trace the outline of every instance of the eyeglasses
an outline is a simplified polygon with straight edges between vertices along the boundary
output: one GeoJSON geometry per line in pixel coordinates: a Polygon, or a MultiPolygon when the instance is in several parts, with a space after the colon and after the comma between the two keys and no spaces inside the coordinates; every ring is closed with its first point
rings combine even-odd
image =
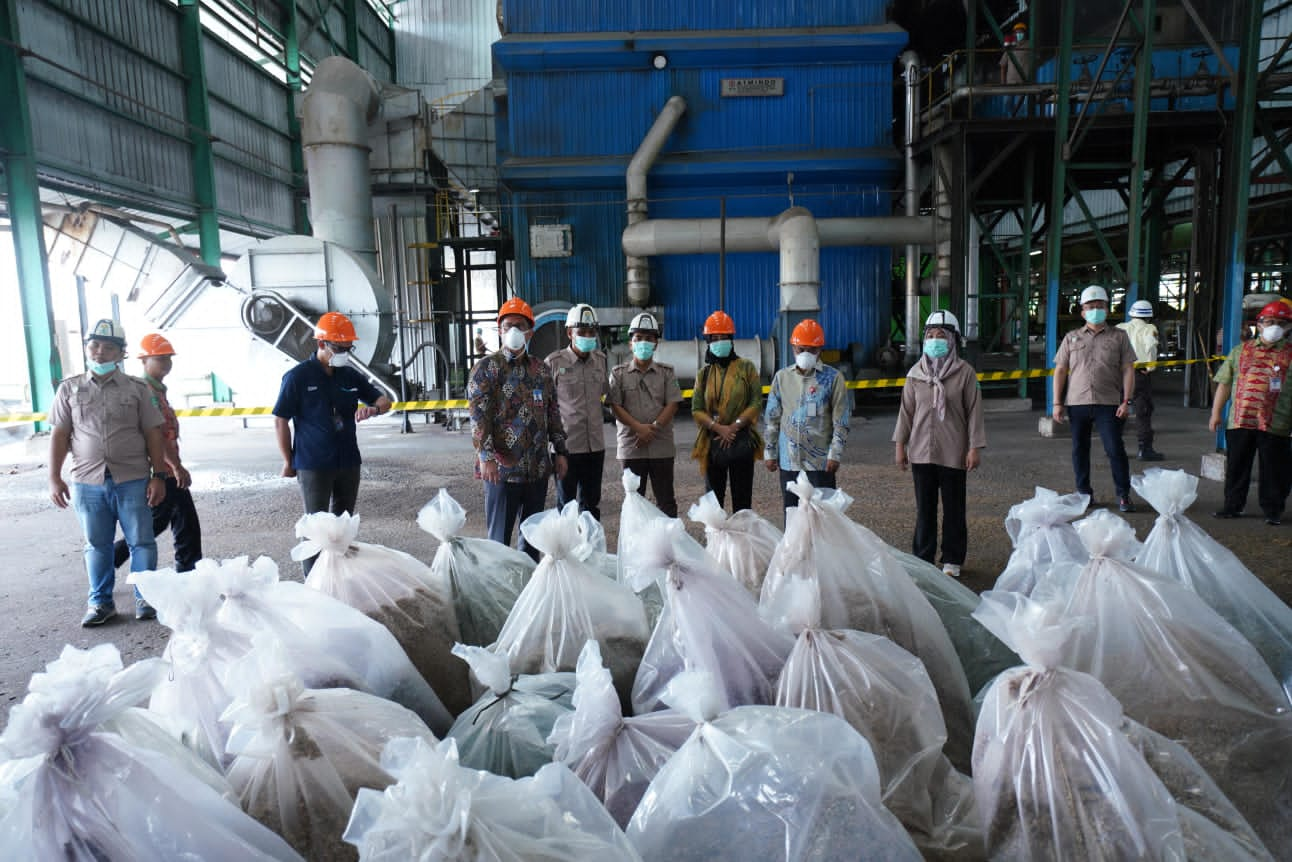
{"type": "Polygon", "coordinates": [[[505,332],[514,329],[518,330],[522,332],[527,332],[531,328],[528,322],[521,321],[523,322],[504,322],[499,325],[500,331],[505,332]]]}
{"type": "Polygon", "coordinates": [[[328,342],[327,345],[330,351],[334,353],[350,353],[353,349],[353,344],[345,344],[330,342],[328,342]]]}

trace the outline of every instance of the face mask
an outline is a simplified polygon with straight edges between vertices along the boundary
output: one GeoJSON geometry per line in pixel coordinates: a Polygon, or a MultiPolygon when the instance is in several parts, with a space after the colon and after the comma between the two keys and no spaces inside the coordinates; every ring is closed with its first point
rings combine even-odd
{"type": "Polygon", "coordinates": [[[351,355],[348,351],[343,353],[332,353],[329,360],[329,365],[334,368],[340,368],[349,366],[351,361],[351,355]]]}
{"type": "Polygon", "coordinates": [[[574,339],[574,345],[577,350],[583,353],[589,353],[595,351],[598,346],[598,341],[596,337],[590,337],[576,336],[574,339]]]}
{"type": "Polygon", "coordinates": [[[647,361],[652,358],[657,346],[652,342],[646,341],[637,341],[632,343],[632,351],[636,359],[643,361],[647,361]]]}
{"type": "Polygon", "coordinates": [[[797,368],[804,372],[808,372],[816,367],[818,357],[811,352],[803,351],[795,355],[795,364],[797,368]]]}
{"type": "Polygon", "coordinates": [[[709,344],[709,349],[712,354],[719,358],[726,358],[731,354],[733,347],[733,342],[730,340],[723,340],[709,344]]]}
{"type": "Polygon", "coordinates": [[[118,362],[100,363],[90,362],[89,367],[92,373],[97,375],[104,376],[112,373],[117,366],[118,362]]]}
{"type": "Polygon", "coordinates": [[[1093,308],[1083,311],[1083,316],[1086,321],[1093,325],[1099,325],[1105,322],[1107,315],[1106,309],[1093,308]]]}
{"type": "Polygon", "coordinates": [[[926,338],[923,342],[923,353],[931,358],[941,358],[947,356],[950,351],[949,341],[941,338],[926,338]]]}
{"type": "Polygon", "coordinates": [[[502,343],[504,347],[513,352],[517,352],[523,349],[526,345],[525,332],[517,328],[511,328],[506,331],[502,338],[502,343]]]}
{"type": "Polygon", "coordinates": [[[1261,338],[1268,343],[1272,344],[1283,338],[1286,333],[1285,327],[1276,324],[1263,327],[1261,331],[1261,338]]]}

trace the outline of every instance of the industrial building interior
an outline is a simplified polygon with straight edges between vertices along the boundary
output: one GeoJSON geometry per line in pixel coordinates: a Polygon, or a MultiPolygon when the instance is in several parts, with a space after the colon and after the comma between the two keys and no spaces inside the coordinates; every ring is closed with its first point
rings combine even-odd
{"type": "MultiPolygon", "coordinates": [[[[539,355],[559,343],[566,308],[583,301],[599,309],[605,349],[624,356],[627,320],[646,307],[664,319],[662,353],[686,383],[702,361],[701,321],[718,307],[739,321],[740,354],[754,358],[765,378],[788,357],[787,332],[802,317],[819,316],[828,333],[827,358],[854,380],[894,377],[917,356],[919,322],[935,307],[962,318],[968,353],[980,370],[1016,371],[984,386],[998,396],[1042,399],[1043,375],[1081,288],[1094,281],[1112,289],[1114,317],[1137,298],[1155,302],[1167,358],[1199,361],[1229,348],[1267,296],[1288,293],[1292,8],[1276,0],[1094,0],[1081,4],[993,0],[623,3],[457,0],[6,0],[0,7],[0,81],[7,96],[0,127],[4,188],[0,271],[16,304],[4,324],[27,361],[9,363],[0,390],[9,425],[41,418],[60,378],[83,370],[79,343],[94,319],[116,316],[131,333],[164,330],[188,356],[182,405],[271,403],[280,372],[312,351],[312,322],[334,309],[355,320],[363,368],[392,398],[450,420],[471,363],[496,342],[495,309],[512,294],[536,307],[539,355]]],[[[1185,364],[1185,400],[1196,406],[1209,398],[1205,366],[1185,364]]]]}

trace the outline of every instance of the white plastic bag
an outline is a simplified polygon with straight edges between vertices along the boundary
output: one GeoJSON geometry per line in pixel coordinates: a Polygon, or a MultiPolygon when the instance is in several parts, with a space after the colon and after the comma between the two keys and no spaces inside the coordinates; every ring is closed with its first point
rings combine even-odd
{"type": "Polygon", "coordinates": [[[496,654],[484,648],[458,645],[453,652],[468,663],[473,674],[485,687],[485,694],[458,717],[446,736],[455,740],[463,766],[513,778],[520,778],[535,774],[543,765],[553,761],[556,744],[548,742],[555,721],[571,710],[576,678],[574,673],[566,672],[513,676],[505,654],[496,654]]]}
{"type": "Polygon", "coordinates": [[[730,705],[769,704],[774,700],[776,678],[794,642],[787,632],[777,630],[761,619],[756,605],[742,586],[718,567],[677,519],[657,519],[647,526],[634,547],[633,587],[640,589],[649,578],[661,584],[666,604],[641,661],[632,690],[632,704],[635,714],[645,714],[659,708],[664,688],[682,670],[701,670],[712,674],[730,705]]]}
{"type": "Polygon", "coordinates": [[[1215,540],[1183,514],[1196,499],[1198,478],[1183,471],[1152,468],[1132,479],[1132,486],[1139,495],[1160,513],[1135,562],[1143,567],[1177,581],[1190,588],[1249,640],[1261,656],[1292,701],[1292,609],[1252,573],[1231,551],[1215,540]]]}
{"type": "Polygon", "coordinates": [[[257,660],[248,662],[235,699],[222,717],[230,726],[229,751],[235,755],[226,775],[246,812],[281,835],[307,859],[345,860],[357,858],[354,849],[341,841],[357,791],[364,786],[382,790],[394,780],[380,767],[380,755],[388,740],[413,736],[433,742],[435,738],[414,713],[390,701],[349,689],[306,690],[299,678],[283,667],[271,641],[257,639],[257,660]]]}
{"type": "Polygon", "coordinates": [[[629,588],[600,574],[594,539],[600,528],[589,513],[579,513],[577,501],[571,501],[561,510],[550,510],[527,518],[520,526],[526,541],[544,554],[530,581],[518,599],[491,650],[508,656],[512,672],[530,674],[574,671],[582,646],[590,639],[598,640],[621,697],[625,701],[649,634],[643,604],[629,588]]]}
{"type": "Polygon", "coordinates": [[[85,651],[65,646],[60,658],[32,678],[29,694],[10,713],[8,726],[0,737],[0,845],[7,860],[98,862],[105,859],[155,862],[178,859],[300,860],[284,841],[238,809],[222,776],[151,723],[135,705],[146,700],[158,679],[166,673],[164,662],[154,659],[139,662],[124,670],[116,647],[106,643],[85,651]]]}
{"type": "Polygon", "coordinates": [[[948,733],[946,753],[959,770],[967,771],[973,736],[973,716],[968,682],[953,643],[935,610],[880,539],[845,514],[853,499],[839,490],[813,488],[803,473],[788,488],[800,498],[797,506],[787,510],[787,529],[769,567],[760,602],[763,617],[774,622],[785,619],[793,602],[795,580],[808,580],[818,589],[823,627],[830,629],[853,629],[887,637],[922,660],[937,691],[948,733]]]}
{"type": "Polygon", "coordinates": [[[621,827],[626,826],[648,785],[661,766],[687,739],[694,728],[694,722],[677,711],[666,710],[625,718],[608,671],[602,666],[599,648],[595,641],[589,641],[580,656],[576,672],[577,684],[573,697],[574,711],[558,717],[547,742],[555,747],[555,760],[565,763],[594,793],[621,827]]]}
{"type": "Polygon", "coordinates": [[[665,763],[651,783],[627,829],[628,838],[646,862],[799,862],[834,862],[920,860],[920,854],[896,818],[882,805],[878,771],[868,742],[839,717],[820,712],[767,706],[743,706],[718,714],[715,706],[721,698],[706,673],[681,674],[670,687],[669,701],[699,724],[686,743],[665,763]]]}
{"type": "Polygon", "coordinates": [[[1008,590],[1029,596],[1038,576],[1055,563],[1085,563],[1090,557],[1071,523],[1084,515],[1089,503],[1089,495],[1076,493],[1063,495],[1037,485],[1034,497],[1011,507],[1004,524],[1014,548],[1005,569],[995,583],[994,590],[1008,590]]]}
{"type": "MultiPolygon", "coordinates": [[[[657,518],[668,518],[639,491],[643,478],[625,467],[621,478],[624,494],[618,531],[617,558],[617,581],[632,587],[630,575],[633,570],[634,546],[644,532],[646,526],[657,518]]],[[[637,592],[646,610],[648,626],[653,630],[663,609],[663,597],[657,583],[651,581],[637,592]]]]}
{"type": "Polygon", "coordinates": [[[495,641],[514,603],[537,565],[526,553],[490,540],[461,536],[466,523],[466,510],[442,489],[419,512],[417,522],[420,528],[434,536],[440,543],[430,567],[435,576],[450,582],[462,643],[484,647],[495,641]]]}
{"type": "Polygon", "coordinates": [[[427,680],[447,709],[456,715],[473,701],[466,667],[452,657],[452,646],[461,639],[448,579],[431,571],[427,566],[405,552],[357,541],[360,519],[358,515],[319,512],[302,516],[295,525],[296,535],[303,540],[291,551],[293,560],[316,559],[304,584],[361,612],[388,628],[422,677],[427,680]]]}
{"type": "Polygon", "coordinates": [[[790,624],[799,634],[777,682],[776,705],[827,712],[841,717],[868,741],[877,761],[884,805],[898,817],[927,858],[967,860],[981,857],[982,843],[970,779],[956,771],[942,751],[947,736],[935,690],[920,660],[885,637],[851,630],[821,629],[817,594],[803,581],[794,600],[790,624]]]}
{"type": "Polygon", "coordinates": [[[722,569],[729,573],[751,593],[755,600],[759,598],[768,566],[783,533],[770,522],[749,509],[739,510],[728,516],[713,492],[708,492],[687,511],[690,519],[705,526],[706,549],[722,569]]]}
{"type": "Polygon", "coordinates": [[[391,741],[382,755],[382,766],[398,781],[383,791],[360,790],[345,838],[359,849],[360,862],[530,862],[602,862],[636,862],[638,857],[591,793],[562,764],[547,763],[534,777],[514,780],[459,766],[455,740],[448,739],[436,745],[420,739],[403,739],[391,741]]]}
{"type": "Polygon", "coordinates": [[[1076,525],[1092,559],[1074,577],[1055,566],[1037,584],[1032,597],[1047,603],[1054,614],[1089,622],[1064,643],[1060,664],[1093,675],[1120,701],[1126,715],[1187,747],[1270,848],[1292,847],[1292,712],[1283,691],[1254,647],[1189,588],[1128,562],[1140,551],[1131,527],[1118,516],[1100,510],[1076,525]]]}

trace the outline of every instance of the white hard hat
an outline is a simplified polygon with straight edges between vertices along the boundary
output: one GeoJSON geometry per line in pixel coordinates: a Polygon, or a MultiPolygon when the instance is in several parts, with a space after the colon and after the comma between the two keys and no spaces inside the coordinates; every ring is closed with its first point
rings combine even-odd
{"type": "Polygon", "coordinates": [[[948,311],[938,310],[930,314],[924,325],[926,329],[932,327],[947,328],[952,330],[958,334],[960,326],[958,320],[955,315],[948,311]]]}
{"type": "Polygon", "coordinates": [[[595,311],[589,304],[581,303],[573,306],[569,309],[566,319],[566,327],[573,327],[588,326],[593,327],[598,326],[597,316],[595,311]]]}
{"type": "Polygon", "coordinates": [[[1146,300],[1138,300],[1132,304],[1129,313],[1132,318],[1151,318],[1155,315],[1152,303],[1146,300]]]}
{"type": "Polygon", "coordinates": [[[1099,285],[1090,285],[1084,289],[1081,295],[1080,302],[1083,305],[1092,301],[1100,301],[1109,302],[1109,297],[1105,288],[1099,285]]]}
{"type": "Polygon", "coordinates": [[[661,329],[655,316],[649,312],[641,312],[634,317],[631,322],[629,328],[630,333],[638,331],[652,332],[658,335],[661,333],[661,329]]]}

